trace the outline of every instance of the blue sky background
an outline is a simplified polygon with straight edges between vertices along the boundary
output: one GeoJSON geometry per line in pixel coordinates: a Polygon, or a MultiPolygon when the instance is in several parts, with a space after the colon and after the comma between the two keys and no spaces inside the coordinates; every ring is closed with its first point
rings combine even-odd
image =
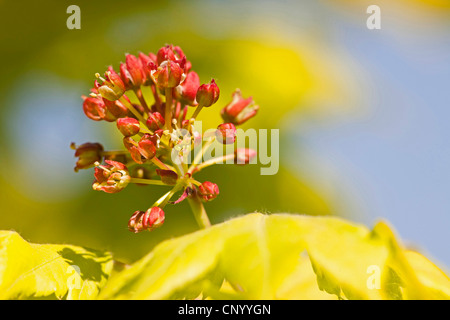
{"type": "Polygon", "coordinates": [[[354,116],[330,119],[325,123],[320,121],[307,124],[297,136],[316,157],[338,172],[339,180],[353,191],[347,194],[362,212],[354,217],[365,223],[373,224],[380,217],[389,220],[406,243],[426,251],[440,263],[450,266],[449,234],[450,226],[450,48],[449,25],[437,25],[435,30],[424,25],[411,23],[405,28],[403,17],[390,15],[387,20],[382,20],[382,30],[367,31],[362,15],[360,20],[330,15],[333,20],[327,23],[334,25],[331,40],[337,42],[364,71],[366,80],[361,107],[367,111],[354,116]]]}

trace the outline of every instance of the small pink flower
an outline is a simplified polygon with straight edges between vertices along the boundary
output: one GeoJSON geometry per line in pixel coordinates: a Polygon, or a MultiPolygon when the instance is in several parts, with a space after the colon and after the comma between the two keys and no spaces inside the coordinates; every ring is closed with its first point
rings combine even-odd
{"type": "Polygon", "coordinates": [[[254,117],[259,109],[259,106],[255,104],[255,103],[251,97],[244,99],[242,96],[241,92],[238,88],[232,95],[232,101],[226,106],[221,110],[221,115],[225,122],[230,122],[236,125],[242,124],[252,117],[254,117]]]}
{"type": "Polygon", "coordinates": [[[252,149],[242,148],[238,148],[235,152],[235,163],[238,164],[247,164],[251,162],[257,155],[257,153],[256,151],[252,149]]]}
{"type": "Polygon", "coordinates": [[[86,169],[92,167],[97,162],[102,162],[102,153],[104,149],[100,143],[88,143],[90,142],[77,146],[73,143],[71,144],[71,148],[76,150],[74,156],[79,158],[74,169],[75,173],[80,169],[86,169]]]}
{"type": "Polygon", "coordinates": [[[128,229],[132,232],[136,233],[140,232],[144,230],[142,226],[142,221],[143,215],[146,213],[143,211],[135,211],[129,220],[128,225],[128,229]]]}
{"type": "Polygon", "coordinates": [[[93,185],[93,189],[97,191],[103,191],[107,193],[115,193],[119,192],[125,188],[128,184],[131,178],[128,171],[127,167],[122,163],[116,161],[108,160],[104,160],[107,164],[103,166],[96,166],[94,175],[96,180],[93,185]]]}
{"type": "MultiPolygon", "coordinates": [[[[107,72],[106,70],[105,74],[105,78],[102,84],[97,88],[102,97],[110,101],[114,101],[119,99],[124,93],[126,88],[124,83],[121,78],[114,70],[110,65],[107,72]]],[[[97,74],[98,78],[100,76],[97,74]]]]}

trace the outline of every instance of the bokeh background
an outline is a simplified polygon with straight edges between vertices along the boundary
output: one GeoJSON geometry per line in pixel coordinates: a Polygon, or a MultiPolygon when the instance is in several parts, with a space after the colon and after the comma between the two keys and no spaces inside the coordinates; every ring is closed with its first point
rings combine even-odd
{"type": "Polygon", "coordinates": [[[372,226],[377,219],[388,219],[407,244],[424,252],[443,268],[450,265],[450,145],[448,141],[450,109],[450,4],[447,0],[307,1],[294,0],[178,1],[0,1],[0,53],[2,73],[0,80],[0,229],[14,229],[30,242],[69,243],[113,251],[118,260],[133,262],[162,240],[188,233],[198,229],[186,203],[167,208],[165,226],[150,233],[132,234],[127,229],[128,219],[135,210],[145,210],[164,192],[163,188],[131,186],[115,195],[92,191],[93,169],[74,172],[75,160],[69,143],[100,142],[108,149],[123,148],[114,124],[93,121],[83,116],[81,95],[88,93],[97,72],[103,73],[109,64],[117,68],[126,53],[155,52],[167,42],[181,46],[204,84],[214,77],[221,88],[221,97],[217,105],[202,112],[201,119],[215,127],[220,119],[218,110],[230,100],[234,88],[240,88],[245,96],[253,96],[260,106],[260,113],[243,127],[280,129],[280,170],[276,176],[260,176],[258,166],[217,166],[204,171],[201,177],[219,183],[220,197],[205,205],[213,224],[249,212],[288,212],[315,215],[337,215],[372,226]],[[66,9],[72,3],[81,7],[81,30],[68,30],[66,9]],[[366,9],[372,3],[381,7],[381,30],[368,30],[366,9]]]}

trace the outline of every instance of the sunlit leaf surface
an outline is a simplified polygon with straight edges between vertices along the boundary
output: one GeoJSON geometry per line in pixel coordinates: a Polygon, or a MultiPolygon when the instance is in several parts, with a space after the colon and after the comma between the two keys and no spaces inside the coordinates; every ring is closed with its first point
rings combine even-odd
{"type": "Polygon", "coordinates": [[[96,297],[100,289],[106,282],[113,268],[113,260],[109,253],[97,251],[70,245],[58,245],[34,244],[26,241],[15,232],[11,231],[0,231],[0,299],[34,298],[83,299],[92,299],[96,297]]]}
{"type": "Polygon", "coordinates": [[[266,215],[255,213],[235,219],[189,235],[163,242],[150,253],[131,267],[111,278],[99,298],[146,299],[192,298],[197,297],[223,299],[374,299],[439,299],[450,298],[450,280],[445,274],[421,254],[403,249],[389,227],[383,222],[378,223],[372,231],[361,225],[353,224],[339,218],[280,214],[266,215]]]}

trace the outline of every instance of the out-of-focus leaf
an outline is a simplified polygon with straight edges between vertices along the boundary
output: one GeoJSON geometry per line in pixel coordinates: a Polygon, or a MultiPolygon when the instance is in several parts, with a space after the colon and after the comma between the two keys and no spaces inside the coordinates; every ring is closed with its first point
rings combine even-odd
{"type": "Polygon", "coordinates": [[[432,289],[434,295],[439,299],[448,299],[450,296],[450,279],[446,276],[444,272],[431,262],[422,255],[414,251],[407,250],[404,254],[407,260],[414,270],[416,272],[418,280],[425,286],[432,289]]]}
{"type": "Polygon", "coordinates": [[[404,250],[398,243],[389,227],[384,222],[378,223],[372,231],[363,226],[350,223],[342,219],[331,217],[317,217],[281,214],[264,215],[256,213],[228,221],[205,230],[161,243],[150,253],[131,267],[111,278],[99,298],[140,299],[190,298],[198,296],[214,298],[263,299],[314,299],[341,298],[356,299],[449,298],[450,285],[445,274],[420,254],[404,250]]]}
{"type": "Polygon", "coordinates": [[[111,254],[71,245],[60,245],[36,244],[27,242],[18,233],[11,231],[0,231],[0,299],[34,298],[83,299],[92,299],[96,297],[99,291],[105,284],[113,268],[113,262],[111,254]]]}

